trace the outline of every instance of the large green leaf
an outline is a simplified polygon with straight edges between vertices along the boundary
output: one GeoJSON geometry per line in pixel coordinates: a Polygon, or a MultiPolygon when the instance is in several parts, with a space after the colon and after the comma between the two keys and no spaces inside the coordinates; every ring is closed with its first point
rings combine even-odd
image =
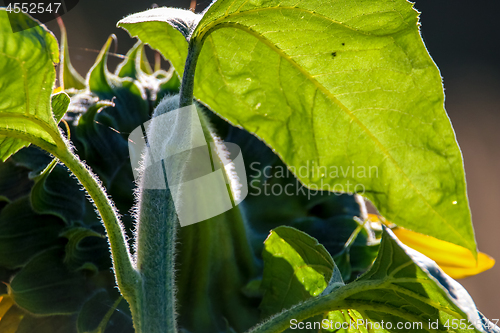
{"type": "Polygon", "coordinates": [[[38,315],[71,314],[77,312],[80,308],[83,302],[89,297],[90,287],[86,282],[85,275],[80,271],[71,271],[63,264],[64,252],[59,248],[53,248],[40,253],[29,261],[14,277],[9,286],[9,293],[12,297],[17,305],[30,312],[38,315]]]}
{"type": "Polygon", "coordinates": [[[7,205],[0,213],[0,266],[13,269],[25,265],[27,261],[44,249],[62,243],[59,239],[59,234],[64,226],[64,222],[55,216],[49,215],[39,215],[31,208],[29,197],[23,197],[7,205]]]}
{"type": "Polygon", "coordinates": [[[43,26],[36,24],[33,19],[22,13],[17,14],[11,13],[9,18],[5,9],[0,9],[0,70],[1,74],[0,79],[0,158],[4,160],[24,146],[34,143],[47,150],[52,151],[62,142],[58,128],[51,111],[51,95],[55,79],[55,71],[54,64],[59,61],[58,45],[54,35],[43,26]],[[28,29],[11,29],[11,23],[23,27],[33,27],[28,29]]]}
{"type": "MultiPolygon", "coordinates": [[[[203,43],[196,70],[194,94],[204,103],[234,124],[241,126],[266,141],[306,185],[334,191],[359,192],[371,200],[385,217],[397,224],[468,248],[475,253],[476,248],[466,193],[462,157],[443,105],[444,97],[440,74],[427,52],[418,31],[418,14],[406,0],[348,1],[320,1],[271,0],[267,1],[219,0],[210,7],[189,37],[192,45],[203,43]]],[[[186,56],[187,41],[169,24],[174,13],[162,8],[131,15],[118,24],[163,53],[181,74],[186,56]]]]}
{"type": "Polygon", "coordinates": [[[498,328],[482,318],[472,299],[463,287],[444,273],[435,262],[401,243],[390,230],[385,229],[377,259],[370,270],[354,282],[338,288],[325,295],[310,299],[282,313],[251,332],[267,332],[272,326],[277,333],[290,326],[292,320],[299,322],[313,315],[325,314],[329,326],[333,324],[334,332],[336,322],[349,322],[349,318],[366,320],[372,323],[392,322],[392,329],[385,325],[379,332],[433,331],[433,329],[452,332],[489,331],[496,332],[498,328]],[[454,318],[465,323],[466,328],[446,330],[445,325],[452,325],[454,318]],[[417,329],[417,323],[422,323],[421,329],[417,329]],[[403,326],[397,327],[398,322],[403,326]]]}

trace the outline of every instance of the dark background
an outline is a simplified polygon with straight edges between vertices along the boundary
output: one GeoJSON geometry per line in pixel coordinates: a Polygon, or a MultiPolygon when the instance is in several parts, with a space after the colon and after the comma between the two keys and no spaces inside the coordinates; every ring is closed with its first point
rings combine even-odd
{"type": "MultiPolygon", "coordinates": [[[[460,0],[417,0],[415,6],[421,12],[422,34],[431,55],[441,70],[446,90],[446,108],[453,124],[464,155],[470,201],[479,249],[500,260],[500,227],[498,220],[500,213],[500,150],[498,146],[500,135],[498,128],[500,124],[500,33],[497,25],[500,2],[493,0],[470,1],[460,0]]],[[[80,0],[79,4],[63,18],[68,30],[70,52],[73,64],[82,75],[88,71],[109,34],[114,33],[118,38],[117,53],[124,54],[134,42],[125,31],[115,27],[117,21],[128,14],[151,8],[154,3],[160,6],[190,7],[190,0],[181,1],[93,0],[80,0]]],[[[500,318],[500,262],[496,267],[480,275],[459,281],[465,286],[482,312],[489,318],[500,318]]],[[[110,56],[109,65],[112,71],[120,59],[110,56]]],[[[201,11],[210,1],[198,0],[197,12],[201,11]]],[[[59,38],[59,30],[53,21],[47,25],[59,38]]]]}

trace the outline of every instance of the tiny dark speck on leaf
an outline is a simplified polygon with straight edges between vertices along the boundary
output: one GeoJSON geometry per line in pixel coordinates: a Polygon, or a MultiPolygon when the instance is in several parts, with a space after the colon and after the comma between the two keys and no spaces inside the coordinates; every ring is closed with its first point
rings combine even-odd
{"type": "Polygon", "coordinates": [[[332,54],[332,57],[335,57],[337,55],[336,52],[332,52],[331,56],[332,54]]]}
{"type": "Polygon", "coordinates": [[[342,46],[346,45],[344,44],[346,43],[342,43],[342,46]]]}

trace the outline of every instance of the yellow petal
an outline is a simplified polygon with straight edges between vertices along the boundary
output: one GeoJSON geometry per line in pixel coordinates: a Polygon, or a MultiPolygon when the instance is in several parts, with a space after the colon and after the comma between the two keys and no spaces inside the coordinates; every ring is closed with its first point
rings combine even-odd
{"type": "Polygon", "coordinates": [[[375,214],[368,214],[368,217],[371,222],[380,223],[392,228],[392,230],[401,242],[423,254],[435,261],[442,270],[451,277],[455,279],[463,278],[481,273],[493,267],[496,261],[486,254],[479,251],[477,262],[472,253],[467,249],[458,245],[443,241],[436,238],[402,228],[398,227],[381,217],[375,214]]]}
{"type": "Polygon", "coordinates": [[[13,304],[13,302],[9,295],[0,295],[0,320],[10,308],[13,304]]]}
{"type": "Polygon", "coordinates": [[[15,333],[17,330],[20,323],[25,316],[25,312],[15,305],[12,299],[9,295],[0,295],[0,320],[2,328],[2,333],[15,333]]]}
{"type": "Polygon", "coordinates": [[[423,254],[435,261],[442,270],[451,277],[455,279],[459,279],[478,274],[493,267],[495,260],[486,254],[478,251],[478,260],[476,261],[472,253],[466,248],[422,234],[399,227],[392,229],[392,230],[401,242],[423,254]]]}

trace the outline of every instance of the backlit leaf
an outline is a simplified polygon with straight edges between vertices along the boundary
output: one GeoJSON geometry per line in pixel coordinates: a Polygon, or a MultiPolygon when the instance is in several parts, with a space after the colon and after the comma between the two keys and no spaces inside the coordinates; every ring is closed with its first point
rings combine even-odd
{"type": "MultiPolygon", "coordinates": [[[[443,107],[444,97],[440,73],[428,54],[420,36],[418,25],[418,13],[406,0],[348,1],[314,1],[276,0],[265,1],[221,0],[213,3],[190,36],[191,44],[203,43],[195,74],[194,95],[221,116],[255,134],[272,147],[305,185],[332,191],[359,192],[371,200],[383,216],[397,224],[467,248],[476,254],[476,247],[466,194],[462,157],[447,115],[443,107]]],[[[178,73],[182,73],[187,45],[182,36],[154,9],[122,19],[118,24],[171,59],[178,73]]]]}
{"type": "MultiPolygon", "coordinates": [[[[265,268],[261,287],[264,291],[264,296],[260,307],[263,317],[267,317],[311,297],[320,295],[327,286],[333,274],[335,264],[326,249],[313,238],[306,234],[293,228],[283,226],[272,230],[265,242],[263,256],[265,268]]],[[[343,286],[342,279],[336,282],[343,286]]]]}

